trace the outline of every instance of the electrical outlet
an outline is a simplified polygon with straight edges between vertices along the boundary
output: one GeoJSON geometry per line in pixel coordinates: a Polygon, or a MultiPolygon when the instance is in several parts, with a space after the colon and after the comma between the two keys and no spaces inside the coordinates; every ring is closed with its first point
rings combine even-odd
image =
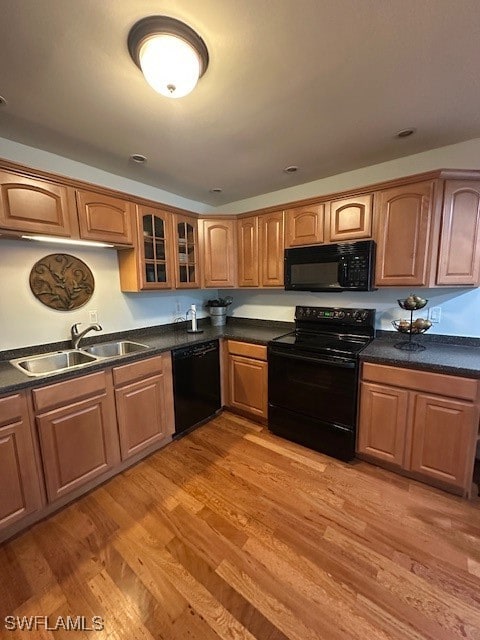
{"type": "Polygon", "coordinates": [[[90,323],[95,324],[99,323],[98,322],[98,314],[97,310],[90,310],[89,313],[89,319],[90,323]]]}
{"type": "Polygon", "coordinates": [[[441,321],[441,307],[436,306],[438,307],[431,307],[429,310],[429,318],[432,323],[440,323],[441,321]]]}

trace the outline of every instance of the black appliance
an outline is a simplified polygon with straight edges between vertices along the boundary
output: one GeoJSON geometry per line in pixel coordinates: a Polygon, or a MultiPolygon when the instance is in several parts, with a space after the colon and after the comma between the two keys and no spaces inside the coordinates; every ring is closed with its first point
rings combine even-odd
{"type": "Polygon", "coordinates": [[[359,362],[358,354],[373,339],[375,332],[375,310],[297,306],[295,313],[295,331],[275,339],[268,344],[268,427],[273,433],[339,459],[347,461],[353,459],[355,452],[357,395],[359,362]]]}
{"type": "Polygon", "coordinates": [[[329,292],[350,290],[357,291],[367,291],[374,290],[375,252],[376,245],[373,240],[348,243],[321,245],[315,245],[286,249],[284,256],[284,266],[285,290],[329,292]]]}
{"type": "Polygon", "coordinates": [[[219,347],[218,340],[203,343],[172,350],[175,421],[175,435],[180,435],[214,415],[221,407],[220,382],[219,347]]]}

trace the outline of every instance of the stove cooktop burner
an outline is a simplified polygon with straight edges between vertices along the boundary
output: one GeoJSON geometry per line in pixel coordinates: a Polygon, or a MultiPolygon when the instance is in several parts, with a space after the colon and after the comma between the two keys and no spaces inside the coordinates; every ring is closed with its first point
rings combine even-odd
{"type": "Polygon", "coordinates": [[[367,337],[337,334],[300,331],[298,330],[272,340],[277,345],[282,345],[304,351],[310,351],[320,353],[335,353],[349,355],[354,355],[360,352],[372,339],[367,337]]]}
{"type": "Polygon", "coordinates": [[[335,356],[355,358],[360,351],[371,342],[375,334],[375,310],[371,309],[315,307],[297,306],[295,312],[295,331],[291,332],[273,340],[271,345],[277,348],[335,356]]]}

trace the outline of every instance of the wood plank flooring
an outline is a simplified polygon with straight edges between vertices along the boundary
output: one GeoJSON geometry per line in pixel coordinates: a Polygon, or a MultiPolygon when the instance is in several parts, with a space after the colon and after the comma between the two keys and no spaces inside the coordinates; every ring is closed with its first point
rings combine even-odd
{"type": "Polygon", "coordinates": [[[468,502],[361,462],[347,465],[277,438],[247,419],[225,413],[188,436],[172,444],[0,548],[0,638],[67,638],[194,640],[353,640],[434,640],[480,640],[480,501],[468,502]],[[39,628],[34,632],[4,630],[3,618],[7,616],[48,616],[49,625],[66,616],[102,617],[103,631],[55,631],[39,628]]]}

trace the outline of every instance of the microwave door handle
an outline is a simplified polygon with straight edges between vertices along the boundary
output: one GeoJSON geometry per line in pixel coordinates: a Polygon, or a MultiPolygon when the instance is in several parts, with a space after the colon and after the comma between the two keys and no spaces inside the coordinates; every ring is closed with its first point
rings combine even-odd
{"type": "Polygon", "coordinates": [[[346,260],[345,259],[341,259],[339,263],[339,276],[338,278],[340,286],[345,286],[348,281],[348,264],[346,260]]]}

